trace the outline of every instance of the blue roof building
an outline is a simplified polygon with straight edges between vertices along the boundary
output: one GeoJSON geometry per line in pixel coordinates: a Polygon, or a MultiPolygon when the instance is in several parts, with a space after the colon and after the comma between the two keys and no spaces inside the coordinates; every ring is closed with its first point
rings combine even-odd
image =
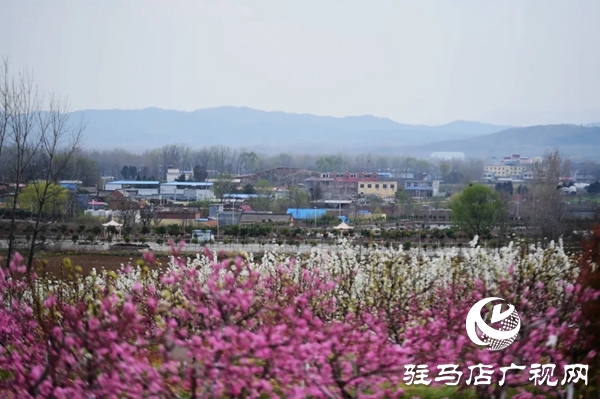
{"type": "Polygon", "coordinates": [[[286,214],[292,215],[295,220],[303,220],[321,217],[326,214],[327,210],[325,209],[312,209],[308,208],[304,209],[298,208],[287,208],[286,214]]]}

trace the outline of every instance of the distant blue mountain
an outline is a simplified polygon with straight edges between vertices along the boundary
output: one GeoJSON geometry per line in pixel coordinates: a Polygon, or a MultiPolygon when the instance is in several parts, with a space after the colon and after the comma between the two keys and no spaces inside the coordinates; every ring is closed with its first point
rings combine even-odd
{"type": "MultiPolygon", "coordinates": [[[[600,125],[596,126],[590,125],[586,126],[565,124],[559,125],[547,125],[513,128],[490,134],[455,140],[448,140],[411,147],[405,149],[416,156],[427,157],[433,152],[443,151],[462,152],[468,157],[488,159],[492,157],[502,157],[517,154],[525,156],[541,156],[548,150],[558,149],[564,154],[575,160],[589,160],[600,161],[600,125]]],[[[386,149],[380,148],[381,153],[386,149]]]]}
{"type": "Polygon", "coordinates": [[[149,108],[138,110],[88,110],[72,112],[72,116],[87,121],[85,147],[101,149],[123,148],[135,152],[170,144],[186,144],[193,148],[211,145],[221,145],[273,152],[307,152],[311,153],[364,152],[383,147],[391,149],[480,136],[504,130],[509,127],[466,121],[456,121],[442,126],[411,125],[398,123],[389,119],[367,115],[342,118],[280,112],[270,112],[241,107],[217,107],[188,112],[149,108]]]}

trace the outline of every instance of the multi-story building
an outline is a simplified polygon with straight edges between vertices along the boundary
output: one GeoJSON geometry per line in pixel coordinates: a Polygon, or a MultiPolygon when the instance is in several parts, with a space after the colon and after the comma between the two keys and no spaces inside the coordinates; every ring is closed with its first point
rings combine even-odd
{"type": "Polygon", "coordinates": [[[429,197],[438,196],[439,192],[439,188],[440,182],[439,180],[426,181],[422,181],[409,181],[405,182],[405,189],[408,194],[412,197],[429,197]]]}
{"type": "Polygon", "coordinates": [[[358,193],[358,186],[359,182],[374,182],[380,180],[380,176],[376,173],[365,173],[361,172],[355,173],[342,173],[328,172],[330,173],[325,173],[318,177],[311,177],[305,180],[305,187],[309,192],[319,186],[322,191],[335,191],[343,194],[352,195],[358,193]]]}
{"type": "Polygon", "coordinates": [[[501,165],[484,165],[484,173],[491,173],[497,178],[508,178],[515,177],[521,179],[524,172],[529,169],[524,165],[499,164],[501,165]]]}
{"type": "Polygon", "coordinates": [[[532,165],[537,162],[541,162],[541,157],[524,157],[519,154],[513,154],[510,156],[504,157],[498,160],[493,159],[491,163],[495,165],[532,165]]]}
{"type": "Polygon", "coordinates": [[[484,166],[484,180],[490,180],[490,176],[494,179],[502,178],[503,179],[509,178],[516,179],[530,179],[531,172],[535,163],[541,160],[539,157],[523,157],[519,154],[513,154],[498,160],[492,160],[491,163],[484,166]]]}
{"type": "Polygon", "coordinates": [[[375,195],[381,198],[394,198],[398,187],[396,182],[392,181],[358,181],[358,193],[366,195],[375,195]]]}

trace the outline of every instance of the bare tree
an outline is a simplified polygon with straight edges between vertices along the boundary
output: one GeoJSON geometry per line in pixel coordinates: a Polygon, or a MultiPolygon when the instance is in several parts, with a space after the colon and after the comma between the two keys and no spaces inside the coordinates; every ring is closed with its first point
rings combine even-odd
{"type": "Polygon", "coordinates": [[[37,211],[36,217],[26,221],[32,229],[27,266],[32,268],[36,241],[41,230],[45,228],[42,209],[47,205],[55,205],[57,190],[53,189],[60,176],[68,167],[79,147],[83,126],[73,127],[69,124],[66,103],[53,96],[49,97],[47,112],[42,110],[44,103],[43,98],[38,92],[32,75],[26,71],[13,78],[9,76],[8,60],[4,60],[0,80],[0,106],[2,110],[0,121],[0,159],[5,166],[10,180],[14,186],[12,197],[10,220],[10,230],[7,259],[9,263],[14,251],[16,225],[19,205],[20,187],[28,181],[34,192],[31,201],[37,211]]]}
{"type": "Polygon", "coordinates": [[[192,163],[192,167],[199,166],[206,170],[208,170],[211,159],[211,152],[207,147],[202,149],[193,151],[190,156],[192,163]]]}
{"type": "Polygon", "coordinates": [[[564,228],[563,222],[565,214],[564,203],[564,195],[558,186],[561,177],[567,176],[570,172],[570,167],[569,163],[557,149],[546,154],[541,162],[534,164],[534,182],[531,186],[526,201],[525,214],[533,226],[538,229],[544,241],[558,239],[563,232],[564,228]]]}
{"type": "Polygon", "coordinates": [[[211,151],[213,155],[213,160],[215,168],[220,174],[229,174],[232,172],[227,168],[230,168],[230,160],[232,156],[232,152],[230,148],[225,146],[219,145],[221,146],[215,146],[211,147],[211,151]]]}
{"type": "MultiPolygon", "coordinates": [[[[12,195],[12,203],[10,219],[10,229],[7,259],[7,263],[10,263],[14,249],[19,190],[25,178],[25,174],[33,159],[40,145],[36,135],[36,129],[42,102],[41,97],[38,93],[31,74],[24,72],[19,74],[18,78],[11,78],[6,76],[2,79],[5,83],[2,92],[2,102],[6,111],[4,117],[6,121],[5,130],[5,140],[8,139],[8,146],[2,155],[8,166],[9,176],[14,185],[14,191],[12,195]]],[[[8,67],[6,61],[4,74],[8,76],[8,67]]]]}
{"type": "Polygon", "coordinates": [[[161,208],[160,206],[154,203],[150,202],[146,202],[143,206],[140,207],[140,220],[143,226],[150,226],[154,221],[154,225],[157,225],[158,215],[161,208]]]}
{"type": "Polygon", "coordinates": [[[238,158],[239,160],[239,173],[244,174],[251,173],[255,172],[255,169],[258,158],[257,154],[253,151],[249,152],[243,149],[238,158]]]}
{"type": "Polygon", "coordinates": [[[39,232],[45,228],[42,218],[45,205],[54,201],[58,191],[51,188],[58,183],[59,176],[70,167],[81,144],[84,127],[83,123],[76,125],[70,123],[67,103],[56,97],[51,97],[48,112],[37,113],[38,121],[38,132],[37,139],[39,143],[37,154],[41,164],[29,163],[30,173],[32,177],[36,172],[39,177],[31,180],[31,184],[34,188],[37,213],[36,219],[29,223],[32,229],[27,266],[32,268],[36,242],[39,232]]]}
{"type": "Polygon", "coordinates": [[[140,208],[139,202],[129,196],[126,196],[120,205],[119,213],[123,226],[127,227],[131,227],[135,224],[137,215],[140,208]]]}
{"type": "Polygon", "coordinates": [[[170,165],[180,167],[185,167],[185,163],[189,155],[189,148],[183,145],[166,145],[160,148],[160,151],[165,172],[170,165]]]}
{"type": "Polygon", "coordinates": [[[9,77],[9,68],[8,59],[4,59],[0,72],[0,161],[2,158],[2,154],[6,137],[9,130],[9,125],[11,118],[12,109],[11,102],[12,94],[11,85],[9,77]]]}

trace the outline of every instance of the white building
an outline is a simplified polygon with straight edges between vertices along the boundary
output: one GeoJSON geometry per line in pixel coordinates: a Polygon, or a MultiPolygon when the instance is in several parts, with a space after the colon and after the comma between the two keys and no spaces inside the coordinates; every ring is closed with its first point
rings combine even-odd
{"type": "Polygon", "coordinates": [[[183,174],[184,175],[186,180],[189,180],[192,176],[192,171],[184,171],[177,168],[168,168],[167,171],[166,175],[167,183],[173,182],[183,174]]]}
{"type": "Polygon", "coordinates": [[[168,182],[160,184],[160,193],[162,197],[171,196],[175,199],[186,201],[196,201],[211,200],[215,198],[213,188],[213,182],[168,182]]]}
{"type": "Polygon", "coordinates": [[[405,189],[408,194],[412,197],[434,197],[439,195],[439,189],[440,181],[436,180],[431,181],[411,181],[405,182],[405,189]]]}
{"type": "Polygon", "coordinates": [[[124,180],[105,182],[105,190],[109,191],[120,190],[136,190],[138,195],[143,196],[150,196],[159,194],[160,186],[160,181],[146,181],[124,180]]]}

